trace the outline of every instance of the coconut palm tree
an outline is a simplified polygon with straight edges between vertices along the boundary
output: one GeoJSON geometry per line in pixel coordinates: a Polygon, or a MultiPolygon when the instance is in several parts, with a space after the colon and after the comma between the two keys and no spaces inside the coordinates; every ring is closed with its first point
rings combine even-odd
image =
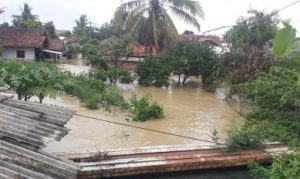
{"type": "Polygon", "coordinates": [[[89,22],[88,17],[87,19],[87,15],[81,15],[79,19],[77,20],[75,20],[76,26],[81,29],[82,29],[86,28],[89,22]]]}
{"type": "Polygon", "coordinates": [[[24,3],[23,7],[19,7],[21,12],[21,14],[19,15],[14,15],[12,16],[13,18],[12,22],[14,26],[19,27],[25,27],[28,21],[30,21],[34,22],[38,21],[38,17],[37,15],[33,15],[32,12],[32,7],[30,7],[28,3],[24,3]]]}
{"type": "Polygon", "coordinates": [[[139,36],[139,40],[142,36],[143,41],[147,48],[148,54],[152,54],[153,47],[159,52],[166,46],[178,39],[178,33],[176,28],[170,16],[169,11],[187,23],[193,25],[200,31],[200,25],[197,18],[204,18],[204,13],[201,6],[199,2],[195,0],[130,0],[123,3],[118,9],[120,11],[126,11],[128,14],[128,16],[125,23],[125,27],[132,35],[139,36]]]}

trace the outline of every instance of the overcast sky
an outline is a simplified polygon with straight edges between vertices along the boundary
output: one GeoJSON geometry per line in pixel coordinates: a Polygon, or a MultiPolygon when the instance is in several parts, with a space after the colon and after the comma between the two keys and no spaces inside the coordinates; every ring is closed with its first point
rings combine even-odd
{"type": "MultiPolygon", "coordinates": [[[[33,9],[33,14],[37,14],[42,22],[53,21],[57,29],[64,30],[71,30],[75,24],[75,19],[78,19],[81,14],[86,14],[91,21],[97,26],[99,26],[111,19],[116,8],[121,4],[121,0],[24,0],[0,0],[0,7],[4,7],[5,12],[0,17],[0,24],[4,21],[10,22],[12,14],[20,14],[19,6],[22,6],[23,2],[28,2],[33,9]]],[[[219,27],[225,25],[233,25],[239,16],[246,15],[246,11],[250,8],[252,8],[269,12],[276,9],[280,9],[297,0],[199,0],[202,5],[205,15],[204,20],[200,20],[201,28],[202,32],[219,27]]],[[[285,10],[280,13],[280,18],[285,19],[292,19],[292,24],[300,31],[300,3],[299,3],[285,10]]],[[[180,33],[187,29],[195,31],[193,28],[174,18],[175,23],[180,33]]],[[[224,30],[220,31],[211,32],[217,34],[221,34],[224,30]]],[[[201,32],[195,32],[200,34],[201,32]]]]}

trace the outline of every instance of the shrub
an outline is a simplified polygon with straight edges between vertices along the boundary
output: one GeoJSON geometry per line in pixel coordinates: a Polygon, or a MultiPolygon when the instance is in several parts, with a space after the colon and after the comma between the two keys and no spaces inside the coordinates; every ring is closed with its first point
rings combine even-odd
{"type": "Polygon", "coordinates": [[[1,62],[0,74],[1,78],[0,81],[2,81],[12,89],[16,91],[19,100],[24,99],[25,101],[29,100],[33,96],[37,96],[41,104],[43,100],[46,96],[54,97],[57,90],[61,88],[61,82],[63,77],[63,73],[59,71],[55,65],[47,63],[39,62],[33,62],[29,64],[19,64],[15,62],[1,62]]]}
{"type": "Polygon", "coordinates": [[[227,138],[225,143],[227,152],[237,152],[245,150],[260,149],[264,148],[264,146],[261,137],[254,128],[253,128],[249,126],[245,126],[240,129],[236,128],[238,127],[233,126],[228,132],[228,138],[227,138]]]}
{"type": "Polygon", "coordinates": [[[133,115],[133,120],[136,121],[145,121],[151,119],[159,118],[163,118],[164,116],[164,114],[163,107],[159,105],[156,103],[150,103],[151,97],[149,94],[139,99],[135,96],[132,97],[130,102],[133,115]]]}
{"type": "Polygon", "coordinates": [[[134,80],[130,73],[130,72],[124,70],[120,72],[120,77],[121,75],[120,79],[120,83],[127,84],[132,83],[134,80]]]}
{"type": "Polygon", "coordinates": [[[283,179],[287,178],[290,179],[294,179],[299,178],[300,174],[300,169],[299,171],[300,165],[300,151],[296,149],[296,151],[290,154],[284,154],[277,157],[275,159],[270,167],[264,167],[254,162],[250,162],[249,167],[252,175],[254,179],[283,179]]]}
{"type": "Polygon", "coordinates": [[[126,101],[125,101],[119,88],[113,85],[108,87],[107,87],[103,94],[102,95],[102,104],[106,107],[108,107],[112,105],[115,106],[121,107],[122,109],[126,109],[127,107],[126,101]]]}
{"type": "Polygon", "coordinates": [[[150,58],[146,58],[143,62],[139,62],[136,68],[136,72],[139,78],[139,84],[143,86],[157,86],[155,87],[167,86],[169,85],[169,81],[170,71],[168,67],[161,60],[157,58],[149,57],[150,58]]]}
{"type": "Polygon", "coordinates": [[[64,83],[63,84],[63,90],[68,94],[73,95],[77,97],[83,102],[84,106],[85,106],[91,109],[96,109],[100,106],[98,105],[101,104],[107,108],[112,105],[117,106],[124,108],[125,104],[123,103],[126,103],[122,95],[120,90],[115,86],[110,86],[106,85],[103,81],[94,79],[89,77],[85,75],[75,76],[69,74],[64,83]]]}

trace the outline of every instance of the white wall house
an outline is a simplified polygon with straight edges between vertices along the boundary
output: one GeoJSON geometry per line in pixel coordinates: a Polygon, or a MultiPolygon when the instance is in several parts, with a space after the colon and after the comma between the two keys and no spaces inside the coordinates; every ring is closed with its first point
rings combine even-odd
{"type": "Polygon", "coordinates": [[[43,54],[42,50],[47,49],[49,44],[49,41],[46,34],[43,30],[35,29],[20,28],[12,27],[0,27],[0,44],[2,45],[3,49],[2,54],[2,58],[6,60],[10,60],[30,62],[37,60],[41,60],[43,58],[43,54]]]}
{"type": "Polygon", "coordinates": [[[24,48],[10,47],[6,47],[8,48],[4,48],[2,52],[2,58],[6,60],[24,61],[30,62],[34,61],[36,57],[35,56],[35,49],[33,48],[24,48]]]}

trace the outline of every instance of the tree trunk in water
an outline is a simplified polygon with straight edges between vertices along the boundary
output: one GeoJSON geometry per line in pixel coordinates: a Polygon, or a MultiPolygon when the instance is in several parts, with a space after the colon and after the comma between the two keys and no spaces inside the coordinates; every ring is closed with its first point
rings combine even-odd
{"type": "Polygon", "coordinates": [[[44,97],[45,96],[41,95],[39,97],[39,103],[42,104],[44,97]]]}
{"type": "Polygon", "coordinates": [[[184,75],[184,78],[182,82],[182,85],[184,85],[189,76],[188,75],[184,75]]]}

